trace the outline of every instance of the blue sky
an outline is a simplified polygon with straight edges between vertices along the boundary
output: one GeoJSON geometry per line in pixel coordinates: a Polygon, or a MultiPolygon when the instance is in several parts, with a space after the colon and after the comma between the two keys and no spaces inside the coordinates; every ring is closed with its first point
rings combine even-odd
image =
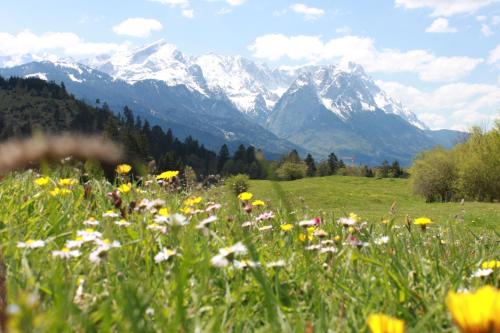
{"type": "Polygon", "coordinates": [[[360,63],[373,78],[388,92],[398,98],[433,128],[466,128],[474,124],[489,128],[500,112],[500,0],[376,0],[352,1],[300,0],[296,1],[272,0],[77,0],[17,0],[3,2],[0,6],[0,55],[16,59],[25,53],[70,56],[77,59],[125,48],[134,48],[162,38],[175,45],[186,54],[195,55],[211,52],[229,55],[242,55],[274,66],[313,63],[333,63],[350,60],[360,63]]]}

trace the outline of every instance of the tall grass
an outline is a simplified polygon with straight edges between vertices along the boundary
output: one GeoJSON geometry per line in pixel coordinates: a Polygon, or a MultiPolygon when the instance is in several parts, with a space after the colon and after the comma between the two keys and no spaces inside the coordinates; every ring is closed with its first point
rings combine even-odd
{"type": "Polygon", "coordinates": [[[153,222],[154,212],[134,211],[122,217],[132,224],[124,228],[113,223],[121,218],[103,218],[103,212],[116,209],[106,195],[127,179],[112,184],[102,179],[91,179],[88,184],[93,191],[85,197],[83,185],[78,184],[66,195],[51,196],[49,192],[61,177],[81,178],[79,171],[68,168],[50,173],[50,184],[42,187],[33,183],[37,176],[34,172],[15,173],[3,179],[0,185],[0,229],[1,249],[6,268],[9,326],[13,332],[192,332],[250,331],[311,332],[367,332],[366,319],[370,313],[382,312],[405,320],[408,332],[454,332],[443,301],[447,291],[462,288],[474,289],[485,284],[498,285],[498,271],[483,279],[471,277],[482,261],[498,258],[498,236],[488,228],[469,229],[470,222],[436,221],[424,232],[416,226],[409,228],[395,220],[381,223],[382,216],[365,218],[363,209],[355,211],[361,217],[355,229],[343,228],[331,211],[298,207],[278,183],[274,185],[280,203],[269,202],[267,207],[254,207],[251,213],[245,212],[237,198],[220,188],[192,193],[174,192],[158,184],[153,177],[143,180],[144,187],[132,183],[132,191],[121,195],[124,208],[143,199],[163,199],[171,214],[179,212],[187,196],[200,195],[204,200],[192,208],[202,211],[213,201],[223,206],[215,213],[218,219],[205,230],[196,229],[197,224],[209,215],[205,212],[191,215],[186,226],[168,226],[165,234],[146,228],[153,222]],[[55,258],[51,252],[62,248],[67,240],[75,238],[77,230],[89,228],[82,223],[91,217],[101,222],[93,228],[103,234],[102,238],[119,241],[122,246],[108,250],[100,263],[90,262],[89,256],[95,246],[90,241],[81,247],[81,256],[69,259],[55,258]],[[247,246],[248,252],[235,259],[261,263],[256,268],[238,269],[231,265],[222,268],[213,266],[210,261],[221,249],[240,241],[247,246]],[[328,233],[327,237],[299,240],[309,232],[298,226],[298,221],[321,215],[320,228],[328,233]],[[306,249],[325,240],[331,240],[336,253],[323,253],[306,249]],[[270,210],[276,217],[247,228],[241,225],[270,210]],[[167,261],[156,263],[155,258],[162,248],[176,249],[178,253],[167,261]],[[32,249],[17,248],[17,244],[29,239],[45,240],[45,246],[32,249]],[[360,247],[347,245],[350,236],[368,245],[360,247]],[[266,264],[284,259],[284,267],[267,268],[266,264]],[[294,229],[286,232],[279,229],[283,223],[293,223],[294,229]],[[375,244],[381,236],[389,236],[388,244],[375,244]],[[264,225],[272,225],[272,230],[258,230],[264,225]],[[368,224],[358,227],[365,219],[368,224]]]}

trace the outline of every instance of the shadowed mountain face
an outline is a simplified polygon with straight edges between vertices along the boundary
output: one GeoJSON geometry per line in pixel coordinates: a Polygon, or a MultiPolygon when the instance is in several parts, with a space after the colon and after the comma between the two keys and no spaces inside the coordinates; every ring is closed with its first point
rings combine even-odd
{"type": "Polygon", "coordinates": [[[181,138],[191,135],[212,149],[217,149],[225,142],[234,150],[239,144],[250,144],[265,151],[268,158],[275,158],[292,149],[296,149],[302,154],[309,152],[319,159],[334,151],[341,156],[354,156],[358,163],[378,164],[385,159],[397,159],[404,165],[408,165],[415,154],[438,144],[451,146],[464,134],[453,131],[431,131],[410,111],[379,88],[360,66],[351,63],[344,66],[306,66],[292,69],[286,68],[273,69],[240,57],[227,57],[210,54],[197,57],[186,56],[172,45],[160,42],[135,51],[111,56],[103,56],[85,61],[86,65],[68,61],[54,62],[45,61],[29,63],[15,67],[0,69],[1,76],[38,77],[42,79],[63,83],[70,92],[92,104],[98,99],[108,104],[117,113],[126,105],[151,123],[170,128],[181,138]]]}

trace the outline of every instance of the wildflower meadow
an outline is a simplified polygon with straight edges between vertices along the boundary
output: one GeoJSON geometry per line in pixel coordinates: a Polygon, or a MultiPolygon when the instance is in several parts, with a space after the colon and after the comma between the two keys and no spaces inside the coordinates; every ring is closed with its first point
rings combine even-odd
{"type": "Polygon", "coordinates": [[[420,332],[500,332],[500,262],[498,220],[492,222],[494,227],[472,228],[470,219],[434,219],[423,209],[418,215],[401,218],[390,205],[377,217],[365,213],[362,204],[358,210],[341,212],[328,205],[321,207],[285,203],[283,192],[271,201],[254,182],[247,191],[236,194],[219,184],[209,188],[182,185],[176,170],[138,177],[130,165],[118,165],[112,181],[95,174],[88,174],[75,167],[65,166],[40,174],[35,171],[16,172],[4,177],[0,184],[0,227],[2,262],[0,272],[0,292],[3,304],[0,319],[3,331],[16,332],[368,332],[379,333],[420,332]]]}

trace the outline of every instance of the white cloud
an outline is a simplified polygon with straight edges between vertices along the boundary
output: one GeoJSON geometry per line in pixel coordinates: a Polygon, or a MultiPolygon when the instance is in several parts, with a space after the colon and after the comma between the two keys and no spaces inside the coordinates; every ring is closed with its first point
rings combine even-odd
{"type": "Polygon", "coordinates": [[[184,8],[189,6],[189,0],[150,0],[148,1],[156,2],[173,7],[179,6],[180,7],[184,8]]]}
{"type": "Polygon", "coordinates": [[[472,13],[480,9],[489,5],[500,1],[500,0],[395,0],[395,5],[398,7],[403,7],[407,9],[414,9],[427,8],[432,10],[431,16],[435,17],[439,16],[443,16],[447,17],[459,14],[463,14],[472,13]]]}
{"type": "Polygon", "coordinates": [[[314,20],[319,18],[324,15],[325,11],[322,9],[313,7],[309,7],[304,4],[300,3],[297,3],[290,6],[290,9],[295,12],[299,14],[302,14],[308,20],[314,20]]]}
{"type": "Polygon", "coordinates": [[[490,51],[488,59],[488,63],[493,64],[495,64],[500,63],[500,43],[497,47],[490,51]]]}
{"type": "Polygon", "coordinates": [[[418,115],[419,118],[432,128],[436,129],[443,128],[450,128],[466,130],[475,125],[486,127],[492,126],[495,119],[499,119],[498,106],[500,103],[500,86],[495,85],[483,84],[456,83],[444,85],[433,91],[429,92],[425,92],[411,86],[408,86],[395,82],[376,81],[377,84],[391,95],[397,98],[418,115]]]}
{"type": "Polygon", "coordinates": [[[494,34],[493,33],[493,32],[489,26],[490,25],[484,24],[482,24],[481,27],[481,32],[484,36],[488,37],[494,34]]]}
{"type": "Polygon", "coordinates": [[[238,6],[243,4],[246,0],[226,0],[226,3],[231,6],[238,6]]]}
{"type": "Polygon", "coordinates": [[[150,36],[151,32],[156,31],[162,30],[163,28],[162,24],[158,21],[154,19],[136,18],[130,18],[125,20],[112,28],[116,34],[121,35],[144,38],[150,36]]]}
{"type": "Polygon", "coordinates": [[[437,18],[439,19],[435,19],[432,23],[425,31],[431,33],[454,33],[458,31],[456,28],[450,26],[449,23],[448,19],[442,18],[437,18]]]}
{"type": "Polygon", "coordinates": [[[258,37],[249,48],[255,57],[275,61],[287,57],[293,60],[314,62],[329,61],[352,61],[363,65],[368,72],[384,72],[388,73],[409,72],[417,74],[422,81],[455,81],[467,75],[479,65],[484,60],[467,57],[439,57],[425,50],[417,50],[402,51],[395,49],[378,49],[372,39],[366,37],[348,36],[334,38],[324,42],[319,36],[300,35],[296,36],[287,36],[280,34],[269,34],[258,37]]]}
{"type": "Polygon", "coordinates": [[[345,35],[351,35],[352,33],[352,29],[348,26],[343,26],[338,28],[334,31],[337,33],[345,35]]]}
{"type": "Polygon", "coordinates": [[[184,17],[190,18],[194,18],[194,10],[192,9],[183,9],[182,12],[181,12],[184,17]]]}
{"type": "Polygon", "coordinates": [[[52,52],[62,53],[69,56],[90,56],[113,52],[121,48],[127,46],[113,43],[96,43],[88,42],[73,33],[67,32],[50,32],[39,35],[37,35],[27,30],[14,35],[7,33],[0,32],[0,56],[19,56],[27,54],[34,54],[34,55],[52,52]]]}

